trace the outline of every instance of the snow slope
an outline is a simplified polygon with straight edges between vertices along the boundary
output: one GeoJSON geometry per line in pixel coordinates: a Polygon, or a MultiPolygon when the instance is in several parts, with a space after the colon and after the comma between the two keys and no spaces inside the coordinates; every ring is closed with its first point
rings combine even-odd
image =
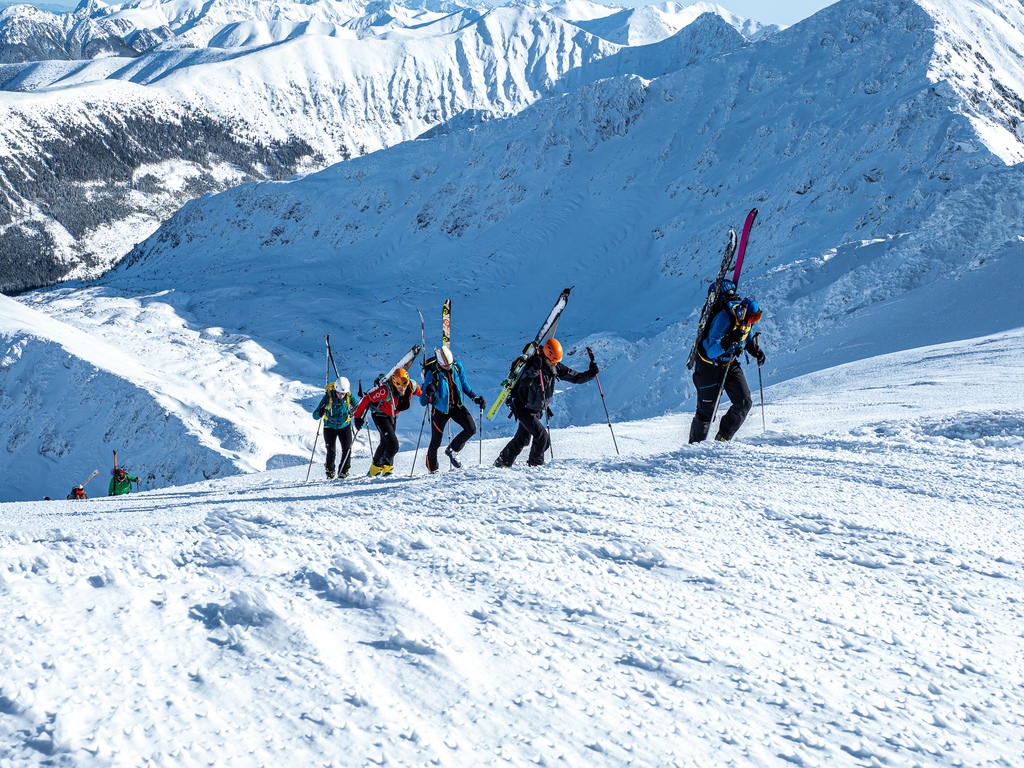
{"type": "Polygon", "coordinates": [[[276,361],[250,340],[209,327],[199,334],[189,330],[157,296],[85,308],[88,315],[111,330],[109,341],[54,320],[7,297],[0,297],[0,326],[9,341],[0,365],[5,382],[0,403],[0,421],[5,425],[6,447],[0,466],[10,474],[4,481],[3,499],[43,496],[50,476],[86,478],[94,468],[109,468],[110,434],[132,434],[132,442],[122,447],[122,463],[137,462],[131,469],[148,484],[171,485],[193,479],[296,464],[295,455],[306,451],[307,416],[295,401],[320,395],[315,388],[265,372],[276,361]],[[146,325],[159,326],[165,333],[157,353],[148,342],[146,325]],[[19,469],[27,459],[31,468],[27,473],[19,469]]]}
{"type": "MultiPolygon", "coordinates": [[[[679,448],[688,419],[672,417],[615,425],[624,456],[614,458],[606,425],[555,431],[556,461],[539,470],[478,468],[413,479],[305,483],[302,467],[87,502],[27,502],[0,506],[0,761],[17,766],[258,765],[429,765],[708,766],[1012,765],[1022,750],[1024,533],[1019,515],[1024,460],[1023,330],[876,358],[789,381],[766,391],[769,432],[746,428],[739,442],[679,448]]],[[[488,440],[482,450],[487,463],[501,446],[488,440]]],[[[407,472],[412,456],[403,452],[397,469],[407,472]]]]}

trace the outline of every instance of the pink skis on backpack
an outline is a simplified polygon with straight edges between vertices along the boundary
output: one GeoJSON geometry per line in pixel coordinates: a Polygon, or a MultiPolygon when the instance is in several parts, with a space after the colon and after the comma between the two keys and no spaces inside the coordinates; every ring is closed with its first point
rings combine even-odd
{"type": "Polygon", "coordinates": [[[744,256],[748,240],[754,221],[758,214],[758,209],[754,208],[748,213],[743,227],[734,270],[732,282],[738,286],[739,278],[742,266],[744,256]]]}

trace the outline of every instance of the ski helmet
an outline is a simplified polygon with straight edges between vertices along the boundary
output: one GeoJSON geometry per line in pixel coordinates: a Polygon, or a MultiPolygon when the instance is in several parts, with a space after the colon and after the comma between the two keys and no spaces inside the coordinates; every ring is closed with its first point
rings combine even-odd
{"type": "Polygon", "coordinates": [[[340,395],[346,395],[351,391],[350,382],[346,377],[339,377],[335,382],[335,391],[340,395]]]}
{"type": "Polygon", "coordinates": [[[551,338],[543,345],[542,350],[543,354],[550,362],[555,363],[560,362],[563,356],[563,352],[562,345],[556,339],[551,338]]]}
{"type": "Polygon", "coordinates": [[[757,322],[762,318],[762,313],[756,300],[751,297],[747,297],[740,302],[741,316],[746,325],[752,325],[757,322]]]}
{"type": "Polygon", "coordinates": [[[440,367],[446,370],[450,369],[454,362],[453,354],[448,346],[442,346],[442,347],[435,349],[435,357],[437,362],[440,367]]]}
{"type": "Polygon", "coordinates": [[[399,387],[404,387],[408,386],[410,382],[407,370],[404,368],[399,368],[394,373],[391,379],[392,383],[399,387]]]}

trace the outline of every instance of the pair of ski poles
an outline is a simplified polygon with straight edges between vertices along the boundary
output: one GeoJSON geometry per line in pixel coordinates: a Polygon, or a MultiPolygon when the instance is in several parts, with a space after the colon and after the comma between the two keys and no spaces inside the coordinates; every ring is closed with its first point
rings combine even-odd
{"type": "MultiPolygon", "coordinates": [[[[726,366],[716,397],[713,413],[712,422],[713,424],[716,418],[721,398],[731,366],[736,359],[736,355],[733,355],[726,366]]],[[[766,432],[766,424],[761,364],[759,361],[758,368],[760,403],[762,418],[762,426],[763,432],[766,432]]],[[[759,333],[754,334],[754,346],[759,349],[759,333]]]]}
{"type": "MultiPolygon", "coordinates": [[[[326,351],[325,372],[325,392],[330,383],[330,370],[333,365],[336,378],[340,378],[340,374],[335,363],[330,345],[329,334],[325,334],[326,351]]],[[[319,421],[309,464],[307,470],[306,482],[308,482],[317,446],[319,436],[325,417],[321,417],[319,421]]],[[[340,467],[344,467],[355,446],[360,430],[356,429],[353,434],[349,447],[342,456],[340,467]]],[[[370,446],[370,453],[373,454],[373,445],[369,431],[367,435],[370,446]]],[[[362,398],[362,385],[360,380],[359,394],[362,398]]]]}

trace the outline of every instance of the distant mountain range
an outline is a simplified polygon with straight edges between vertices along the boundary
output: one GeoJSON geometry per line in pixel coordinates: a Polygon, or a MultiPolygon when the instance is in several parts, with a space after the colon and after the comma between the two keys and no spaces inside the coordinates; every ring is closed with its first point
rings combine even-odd
{"type": "MultiPolygon", "coordinates": [[[[0,273],[0,291],[13,292],[74,278],[94,278],[106,269],[189,199],[247,180],[283,178],[377,150],[427,133],[514,114],[533,103],[595,78],[643,69],[644,48],[675,35],[706,13],[719,16],[735,31],[728,44],[739,47],[777,31],[709,4],[613,8],[582,1],[490,7],[439,2],[265,2],[254,0],[139,2],[113,6],[89,0],[71,14],[56,15],[28,6],[14,6],[0,13],[0,273]],[[591,64],[614,60],[588,74],[591,64]]],[[[699,55],[721,51],[715,42],[699,55]]]]}

